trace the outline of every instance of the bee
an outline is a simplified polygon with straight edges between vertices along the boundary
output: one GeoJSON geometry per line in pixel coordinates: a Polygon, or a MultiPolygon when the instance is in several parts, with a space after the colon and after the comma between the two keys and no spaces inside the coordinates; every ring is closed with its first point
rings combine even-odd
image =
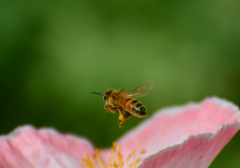
{"type": "Polygon", "coordinates": [[[119,128],[122,128],[122,123],[123,125],[124,121],[130,119],[132,115],[133,115],[139,118],[146,117],[147,115],[147,110],[145,106],[140,102],[134,98],[140,97],[144,96],[150,92],[153,87],[153,83],[146,83],[144,84],[139,86],[130,92],[129,91],[128,93],[126,88],[119,90],[108,90],[103,94],[95,92],[91,92],[94,94],[98,94],[103,96],[104,106],[104,108],[106,112],[111,111],[109,112],[115,113],[119,116],[118,118],[118,122],[119,128]]]}

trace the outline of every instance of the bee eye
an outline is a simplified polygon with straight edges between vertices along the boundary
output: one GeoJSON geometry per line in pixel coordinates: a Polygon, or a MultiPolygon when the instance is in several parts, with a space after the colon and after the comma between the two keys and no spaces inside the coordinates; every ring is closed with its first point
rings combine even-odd
{"type": "Polygon", "coordinates": [[[110,90],[106,92],[104,98],[105,101],[107,101],[109,96],[110,96],[112,91],[110,90]]]}
{"type": "Polygon", "coordinates": [[[104,97],[105,102],[107,100],[109,95],[107,93],[104,97]]]}

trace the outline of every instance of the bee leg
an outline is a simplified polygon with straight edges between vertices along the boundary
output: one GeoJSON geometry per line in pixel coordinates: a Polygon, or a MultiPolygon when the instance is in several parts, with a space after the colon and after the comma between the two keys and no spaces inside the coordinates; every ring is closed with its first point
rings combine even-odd
{"type": "Polygon", "coordinates": [[[131,118],[132,114],[128,113],[130,112],[123,111],[122,113],[125,119],[126,120],[127,120],[131,118]]]}
{"type": "Polygon", "coordinates": [[[113,108],[113,106],[111,110],[113,113],[117,113],[119,116],[118,109],[117,107],[113,108]]]}
{"type": "Polygon", "coordinates": [[[123,124],[125,120],[125,116],[123,114],[123,109],[121,108],[118,109],[119,117],[118,122],[119,128],[120,128],[124,127],[121,125],[123,124]]]}
{"type": "Polygon", "coordinates": [[[110,111],[111,107],[110,105],[106,105],[104,108],[106,112],[110,111]]]}
{"type": "Polygon", "coordinates": [[[124,120],[127,120],[131,118],[132,114],[131,114],[120,107],[119,108],[118,112],[119,114],[119,118],[118,122],[119,128],[122,128],[122,124],[126,121],[124,120]]]}
{"type": "Polygon", "coordinates": [[[123,128],[123,126],[122,125],[125,120],[123,115],[121,113],[119,116],[118,122],[119,128],[123,128]]]}
{"type": "Polygon", "coordinates": [[[113,107],[109,105],[106,105],[105,107],[105,111],[108,112],[109,111],[113,113],[117,113],[118,115],[118,108],[117,107],[113,107]]]}

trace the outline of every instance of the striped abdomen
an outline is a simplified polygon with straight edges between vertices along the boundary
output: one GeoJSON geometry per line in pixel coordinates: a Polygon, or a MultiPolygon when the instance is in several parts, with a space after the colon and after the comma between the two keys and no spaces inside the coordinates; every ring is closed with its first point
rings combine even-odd
{"type": "Polygon", "coordinates": [[[137,100],[130,97],[125,97],[127,98],[122,99],[119,104],[120,104],[121,107],[130,113],[138,117],[145,117],[147,114],[147,110],[145,106],[137,100]]]}

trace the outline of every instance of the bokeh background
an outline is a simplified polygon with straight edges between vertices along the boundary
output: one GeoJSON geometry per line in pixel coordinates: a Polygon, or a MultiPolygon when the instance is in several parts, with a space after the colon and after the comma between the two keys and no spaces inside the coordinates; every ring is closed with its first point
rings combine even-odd
{"type": "MultiPolygon", "coordinates": [[[[215,96],[229,100],[240,105],[240,4],[240,0],[221,0],[217,1],[199,0],[169,0],[151,1],[135,0],[107,1],[87,0],[51,1],[47,0],[37,1],[24,0],[1,1],[0,10],[0,108],[1,114],[0,121],[0,134],[6,134],[18,126],[26,124],[31,124],[37,127],[53,127],[64,133],[71,133],[89,138],[97,147],[110,146],[112,142],[144,120],[133,117],[124,123],[122,130],[118,128],[117,115],[106,113],[103,108],[102,96],[90,94],[93,91],[102,93],[107,89],[113,88],[117,89],[126,88],[130,90],[146,82],[154,82],[154,88],[147,96],[138,99],[147,106],[149,113],[148,117],[162,107],[185,104],[191,101],[198,102],[206,97],[215,96]]],[[[213,162],[211,167],[238,167],[240,163],[240,133],[238,133],[213,162]]]]}

